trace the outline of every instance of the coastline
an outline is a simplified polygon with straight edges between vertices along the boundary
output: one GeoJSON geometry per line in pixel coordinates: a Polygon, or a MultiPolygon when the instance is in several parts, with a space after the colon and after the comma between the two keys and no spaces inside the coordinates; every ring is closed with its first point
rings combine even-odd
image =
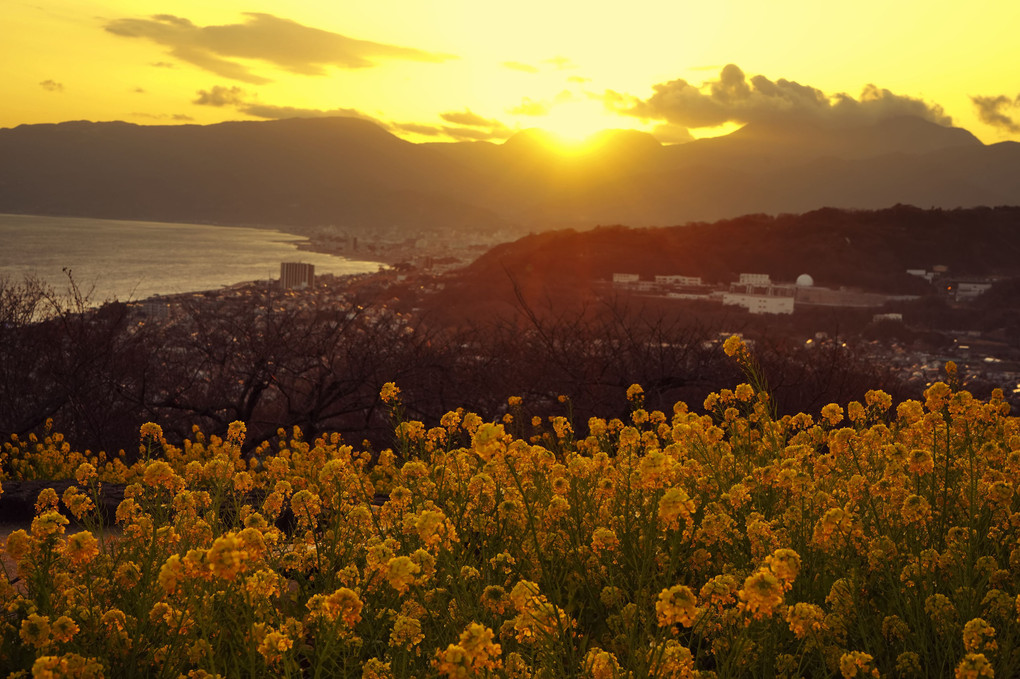
{"type": "Polygon", "coordinates": [[[383,258],[361,258],[356,255],[369,253],[341,253],[313,241],[309,234],[268,225],[200,224],[143,220],[110,220],[102,218],[0,213],[0,239],[5,241],[5,251],[0,253],[0,276],[17,285],[29,277],[38,279],[59,295],[70,291],[72,272],[74,285],[96,306],[109,301],[136,302],[162,296],[222,290],[236,285],[278,279],[281,262],[299,260],[314,264],[319,275],[374,273],[389,265],[383,258]]]}

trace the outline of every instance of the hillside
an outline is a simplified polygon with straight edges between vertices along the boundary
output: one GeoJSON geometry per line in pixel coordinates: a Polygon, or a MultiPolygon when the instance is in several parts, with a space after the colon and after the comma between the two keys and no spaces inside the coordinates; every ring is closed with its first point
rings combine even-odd
{"type": "Polygon", "coordinates": [[[495,303],[514,304],[514,284],[532,300],[565,295],[584,295],[596,280],[611,280],[613,272],[638,273],[647,280],[659,274],[699,276],[709,283],[725,283],[736,279],[740,272],[768,273],[776,281],[793,281],[802,273],[810,273],[817,285],[832,287],[847,286],[892,293],[920,293],[930,288],[906,269],[928,269],[936,265],[946,265],[954,275],[989,275],[1020,278],[1020,207],[941,210],[898,205],[881,211],[824,209],[797,215],[747,215],[736,219],[664,228],[601,227],[588,231],[563,230],[532,235],[490,250],[452,280],[438,304],[444,307],[467,305],[477,308],[495,303]]]}
{"type": "Polygon", "coordinates": [[[413,144],[399,139],[370,122],[350,117],[172,126],[77,122],[0,129],[0,212],[288,226],[331,224],[350,227],[449,231],[517,228],[521,232],[616,223],[639,227],[731,218],[750,213],[801,213],[825,207],[876,209],[900,203],[946,208],[1020,204],[1020,144],[1010,142],[985,146],[965,130],[940,126],[915,118],[891,118],[865,127],[837,129],[799,125],[749,125],[725,137],[666,147],[645,133],[618,130],[602,133],[583,154],[559,156],[536,130],[524,130],[500,145],[483,142],[413,144]]]}

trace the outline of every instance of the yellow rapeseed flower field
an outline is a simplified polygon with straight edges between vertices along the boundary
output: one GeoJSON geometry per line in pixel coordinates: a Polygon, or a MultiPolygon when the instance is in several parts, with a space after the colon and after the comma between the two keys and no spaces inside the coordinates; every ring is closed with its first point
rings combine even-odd
{"type": "Polygon", "coordinates": [[[394,417],[394,447],[374,454],[347,445],[335,434],[307,441],[297,429],[242,456],[246,426],[237,422],[219,436],[196,432],[179,446],[168,442],[158,424],[141,424],[138,459],[79,451],[49,426],[40,434],[3,443],[0,482],[42,478],[74,480],[67,493],[40,493],[31,527],[12,532],[3,547],[8,570],[0,581],[0,668],[23,677],[354,677],[358,679],[460,677],[718,678],[741,677],[1020,677],[1020,426],[998,393],[979,401],[952,379],[932,386],[917,400],[895,404],[884,392],[870,392],[862,403],[828,404],[819,413],[777,417],[752,355],[738,339],[725,349],[750,373],[748,383],[709,396],[700,415],[681,402],[669,413],[645,411],[640,386],[628,389],[629,420],[593,418],[579,427],[567,417],[530,414],[522,398],[510,397],[511,413],[494,423],[470,412],[453,411],[433,425],[404,420],[399,387],[387,382],[380,395],[394,417]],[[110,524],[99,509],[103,484],[125,484],[124,498],[110,524]]]}

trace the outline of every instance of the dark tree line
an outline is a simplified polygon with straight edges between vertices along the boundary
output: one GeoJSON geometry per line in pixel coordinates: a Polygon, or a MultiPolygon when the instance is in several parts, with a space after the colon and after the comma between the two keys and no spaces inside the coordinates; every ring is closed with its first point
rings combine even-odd
{"type": "MultiPolygon", "coordinates": [[[[589,416],[624,417],[627,411],[625,391],[633,382],[644,386],[647,408],[668,412],[681,399],[697,410],[708,393],[744,380],[719,347],[720,327],[693,315],[659,313],[615,298],[565,306],[538,306],[519,294],[516,314],[468,323],[439,321],[426,312],[400,312],[376,298],[338,290],[325,297],[253,287],[238,295],[219,293],[191,297],[173,307],[166,318],[143,314],[139,307],[114,302],[96,308],[72,280],[65,295],[36,282],[0,280],[0,437],[37,431],[50,417],[77,447],[108,450],[133,449],[141,422],[157,421],[172,440],[188,436],[193,425],[221,434],[234,419],[247,423],[249,446],[274,437],[278,428],[300,427],[309,436],[336,430],[356,444],[366,437],[379,447],[391,444],[388,415],[377,396],[383,382],[395,381],[402,389],[408,416],[433,426],[446,411],[462,406],[494,420],[506,411],[507,396],[521,396],[534,415],[564,414],[558,395],[568,396],[575,427],[582,432],[589,416]]],[[[907,397],[894,380],[839,343],[810,349],[777,337],[763,336],[755,349],[782,412],[817,412],[825,403],[861,399],[868,388],[885,388],[898,398],[907,397]]]]}

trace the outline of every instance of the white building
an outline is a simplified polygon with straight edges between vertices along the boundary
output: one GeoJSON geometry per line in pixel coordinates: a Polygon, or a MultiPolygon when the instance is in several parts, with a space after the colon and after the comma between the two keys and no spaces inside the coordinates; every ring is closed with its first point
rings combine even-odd
{"type": "Polygon", "coordinates": [[[752,314],[792,314],[794,310],[794,296],[782,296],[751,294],[734,292],[726,292],[723,296],[723,305],[736,305],[744,307],[752,314]]]}

